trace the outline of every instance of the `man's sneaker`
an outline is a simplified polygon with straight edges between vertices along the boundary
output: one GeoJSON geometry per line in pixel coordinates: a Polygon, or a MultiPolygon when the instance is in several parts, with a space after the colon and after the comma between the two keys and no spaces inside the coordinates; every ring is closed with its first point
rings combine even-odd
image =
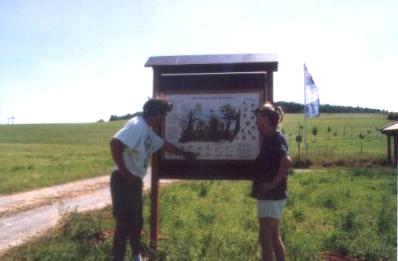
{"type": "Polygon", "coordinates": [[[132,260],[135,261],[142,261],[141,255],[136,255],[138,256],[134,256],[132,260]]]}

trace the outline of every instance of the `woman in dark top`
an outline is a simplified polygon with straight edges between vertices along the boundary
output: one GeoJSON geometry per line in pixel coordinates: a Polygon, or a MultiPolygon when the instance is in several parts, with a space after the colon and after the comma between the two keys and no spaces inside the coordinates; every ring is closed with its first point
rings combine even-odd
{"type": "Polygon", "coordinates": [[[284,246],[279,233],[279,222],[283,208],[287,199],[287,175],[291,160],[288,154],[288,146],[283,134],[278,131],[278,124],[282,123],[283,116],[283,112],[281,108],[268,103],[255,110],[256,120],[257,127],[262,135],[263,140],[261,150],[254,163],[254,176],[251,196],[257,199],[257,204],[260,229],[259,237],[262,248],[263,261],[272,261],[274,253],[277,261],[285,260],[285,253],[284,246]]]}

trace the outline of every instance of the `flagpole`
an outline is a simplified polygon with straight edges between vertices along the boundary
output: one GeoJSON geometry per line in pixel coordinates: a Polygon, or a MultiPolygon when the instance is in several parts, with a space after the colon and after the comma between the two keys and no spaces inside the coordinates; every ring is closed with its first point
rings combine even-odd
{"type": "Polygon", "coordinates": [[[304,158],[302,159],[306,160],[307,156],[308,149],[307,138],[307,111],[306,90],[306,86],[305,67],[305,63],[304,65],[304,100],[304,134],[303,132],[304,140],[304,158]]]}
{"type": "Polygon", "coordinates": [[[304,65],[304,135],[303,133],[304,139],[304,160],[306,160],[308,155],[308,143],[307,139],[308,119],[310,117],[315,117],[319,116],[319,90],[314,81],[305,64],[304,65]]]}

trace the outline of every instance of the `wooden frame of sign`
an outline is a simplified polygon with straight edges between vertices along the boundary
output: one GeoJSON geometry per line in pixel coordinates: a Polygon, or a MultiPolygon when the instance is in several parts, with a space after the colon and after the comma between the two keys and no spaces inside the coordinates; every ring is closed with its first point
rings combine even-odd
{"type": "Polygon", "coordinates": [[[150,57],[144,66],[153,68],[153,96],[166,98],[173,102],[173,109],[168,115],[164,123],[155,129],[157,133],[168,141],[182,148],[199,153],[198,159],[194,161],[189,161],[160,152],[152,155],[151,200],[151,247],[157,249],[159,234],[159,179],[202,179],[247,180],[251,179],[250,166],[260,148],[260,138],[255,127],[255,120],[253,110],[265,102],[273,102],[273,72],[277,71],[278,62],[274,54],[235,54],[233,55],[203,55],[150,57]]]}

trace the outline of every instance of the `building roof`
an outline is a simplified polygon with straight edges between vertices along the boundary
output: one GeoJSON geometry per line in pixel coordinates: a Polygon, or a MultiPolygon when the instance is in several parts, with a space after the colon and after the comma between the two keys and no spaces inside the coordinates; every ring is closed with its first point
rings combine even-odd
{"type": "Polygon", "coordinates": [[[255,63],[260,64],[277,64],[278,62],[276,54],[219,54],[215,55],[194,55],[172,56],[163,56],[151,57],[146,61],[145,67],[164,66],[175,66],[198,65],[209,65],[232,64],[251,64],[255,63]]]}
{"type": "Polygon", "coordinates": [[[398,134],[398,122],[393,122],[384,127],[379,129],[383,134],[398,134]]]}

